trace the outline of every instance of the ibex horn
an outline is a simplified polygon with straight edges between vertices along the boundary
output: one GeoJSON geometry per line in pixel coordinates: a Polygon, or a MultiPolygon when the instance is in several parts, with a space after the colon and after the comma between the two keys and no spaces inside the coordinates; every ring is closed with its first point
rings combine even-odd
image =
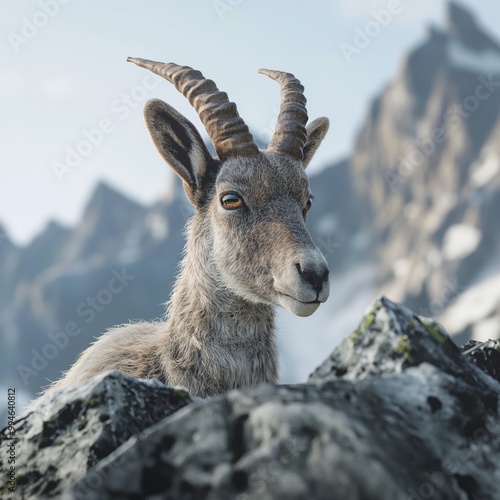
{"type": "Polygon", "coordinates": [[[258,73],[265,74],[280,84],[281,92],[281,104],[277,124],[271,141],[267,150],[284,154],[301,161],[303,160],[303,149],[307,139],[305,126],[307,122],[308,118],[306,107],[306,99],[303,93],[304,89],[299,80],[289,73],[264,69],[260,69],[258,73]]]}
{"type": "Polygon", "coordinates": [[[216,84],[211,80],[204,77],[202,73],[187,66],[180,66],[173,63],[164,63],[129,57],[127,61],[132,62],[139,66],[147,69],[173,83],[177,89],[187,98],[198,114],[211,140],[218,155],[221,160],[237,156],[252,157],[257,155],[259,151],[247,126],[238,114],[236,104],[229,101],[227,94],[218,90],[216,84]]]}

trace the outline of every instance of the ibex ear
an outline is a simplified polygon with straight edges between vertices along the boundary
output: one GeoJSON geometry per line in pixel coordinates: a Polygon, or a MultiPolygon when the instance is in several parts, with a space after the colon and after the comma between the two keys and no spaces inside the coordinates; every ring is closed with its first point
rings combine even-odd
{"type": "Polygon", "coordinates": [[[313,157],[316,151],[326,134],[328,130],[329,126],[329,121],[327,117],[322,117],[316,119],[307,126],[306,129],[307,138],[306,143],[303,149],[303,165],[305,169],[313,157]]]}
{"type": "Polygon", "coordinates": [[[193,205],[198,206],[202,205],[208,184],[215,181],[218,168],[218,162],[212,158],[195,126],[172,107],[159,99],[152,99],[147,102],[144,109],[145,122],[155,145],[160,154],[182,180],[186,194],[193,205]]]}

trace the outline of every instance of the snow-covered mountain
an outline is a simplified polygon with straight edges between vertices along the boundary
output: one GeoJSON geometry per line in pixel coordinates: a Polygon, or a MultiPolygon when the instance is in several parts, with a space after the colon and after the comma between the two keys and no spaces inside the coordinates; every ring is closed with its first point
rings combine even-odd
{"type": "MultiPolygon", "coordinates": [[[[350,333],[373,296],[381,292],[424,314],[440,318],[446,328],[461,341],[470,336],[481,339],[500,336],[500,141],[500,45],[480,28],[470,13],[456,4],[451,2],[445,28],[431,27],[427,39],[404,58],[395,78],[370,105],[350,159],[328,167],[310,179],[316,202],[307,220],[312,236],[329,261],[332,274],[332,298],[310,318],[297,318],[283,311],[278,316],[282,382],[301,381],[328,353],[323,350],[350,333]]],[[[183,249],[183,227],[191,212],[179,182],[169,195],[152,207],[140,206],[103,183],[97,188],[77,227],[67,229],[53,222],[28,247],[16,248],[0,227],[0,373],[2,384],[15,386],[33,394],[69,367],[83,349],[108,327],[136,319],[153,319],[162,315],[183,249]],[[113,292],[108,283],[119,275],[123,284],[120,292],[113,292]]]]}
{"type": "Polygon", "coordinates": [[[447,25],[444,29],[433,27],[425,41],[405,58],[396,77],[373,102],[356,144],[351,161],[351,169],[358,194],[369,201],[367,209],[371,212],[378,253],[377,263],[378,289],[428,315],[439,316],[452,333],[476,336],[473,324],[479,321],[472,302],[462,310],[462,323],[450,322],[446,310],[460,295],[462,305],[472,294],[471,286],[480,291],[483,284],[496,298],[483,319],[488,319],[499,311],[500,289],[486,284],[499,271],[500,229],[498,219],[500,208],[500,46],[478,26],[472,15],[455,3],[450,3],[447,25]]]}

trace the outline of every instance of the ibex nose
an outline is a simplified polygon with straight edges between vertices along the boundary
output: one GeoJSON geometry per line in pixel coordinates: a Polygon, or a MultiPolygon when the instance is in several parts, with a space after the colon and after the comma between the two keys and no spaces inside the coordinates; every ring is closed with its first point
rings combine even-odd
{"type": "Polygon", "coordinates": [[[328,267],[324,266],[318,267],[300,263],[296,263],[296,267],[299,274],[303,279],[311,285],[318,295],[320,293],[324,285],[327,281],[329,277],[329,271],[328,267]]]}

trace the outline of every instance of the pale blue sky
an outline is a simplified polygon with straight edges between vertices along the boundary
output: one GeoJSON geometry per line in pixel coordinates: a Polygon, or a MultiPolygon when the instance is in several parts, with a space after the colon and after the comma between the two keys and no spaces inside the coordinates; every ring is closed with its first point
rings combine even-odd
{"type": "MultiPolygon", "coordinates": [[[[16,242],[25,243],[44,227],[50,217],[66,224],[74,224],[96,183],[104,179],[137,200],[151,204],[166,192],[170,171],[156,153],[143,124],[142,107],[147,98],[158,97],[170,103],[202,129],[195,113],[181,95],[167,82],[154,83],[146,71],[125,62],[128,55],[194,66],[215,81],[237,104],[241,115],[256,134],[265,139],[272,129],[279,105],[279,85],[256,72],[261,67],[291,71],[305,84],[310,119],[323,115],[331,119],[331,129],[312,166],[312,170],[347,154],[366,112],[368,103],[396,74],[404,53],[424,39],[429,23],[444,25],[444,0],[400,0],[399,11],[370,43],[348,63],[340,48],[341,43],[353,43],[356,29],[373,20],[372,12],[384,9],[398,0],[319,0],[315,2],[247,0],[148,0],[114,0],[87,2],[74,0],[36,0],[9,2],[3,0],[0,24],[0,50],[3,66],[0,75],[0,99],[2,114],[0,129],[0,222],[16,242]],[[83,130],[91,130],[103,124],[108,127],[102,139],[72,172],[57,178],[53,167],[56,162],[66,164],[67,147],[76,147],[85,137],[83,130]],[[43,14],[42,4],[52,8],[51,15],[43,14]],[[28,21],[42,26],[29,27],[28,21]]],[[[496,0],[464,0],[462,4],[471,6],[485,27],[500,40],[500,8],[496,0]]]]}

